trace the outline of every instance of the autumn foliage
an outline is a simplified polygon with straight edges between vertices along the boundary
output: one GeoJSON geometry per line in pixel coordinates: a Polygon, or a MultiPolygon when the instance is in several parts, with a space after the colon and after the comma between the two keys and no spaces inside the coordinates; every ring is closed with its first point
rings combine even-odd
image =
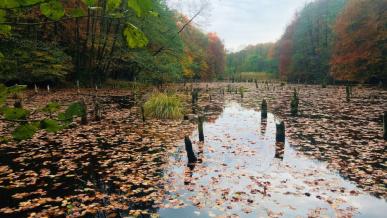
{"type": "Polygon", "coordinates": [[[336,39],[331,62],[331,70],[332,74],[336,79],[345,80],[354,80],[364,82],[373,78],[378,78],[387,81],[387,70],[386,68],[387,58],[386,54],[387,32],[386,24],[387,20],[386,0],[375,0],[371,1],[361,0],[350,0],[341,15],[338,19],[334,28],[336,35],[336,39]]]}

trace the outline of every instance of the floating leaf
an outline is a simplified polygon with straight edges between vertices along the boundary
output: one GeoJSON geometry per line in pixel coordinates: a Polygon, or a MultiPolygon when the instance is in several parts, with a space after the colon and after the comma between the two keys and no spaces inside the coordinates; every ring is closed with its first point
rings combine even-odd
{"type": "Polygon", "coordinates": [[[51,1],[40,5],[40,9],[43,15],[53,20],[58,20],[64,16],[65,12],[65,11],[61,2],[54,0],[56,1],[51,1]]]}
{"type": "Polygon", "coordinates": [[[131,48],[140,48],[144,47],[148,44],[148,40],[144,33],[132,24],[128,24],[123,33],[126,39],[128,47],[131,48]]]}

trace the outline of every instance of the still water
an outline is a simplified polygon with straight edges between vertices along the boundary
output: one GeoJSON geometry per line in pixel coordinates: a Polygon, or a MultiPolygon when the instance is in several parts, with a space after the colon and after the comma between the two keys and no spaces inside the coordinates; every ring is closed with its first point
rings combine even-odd
{"type": "Polygon", "coordinates": [[[165,173],[168,182],[166,187],[167,196],[164,202],[164,207],[159,210],[160,216],[165,218],[200,217],[332,217],[384,217],[387,212],[387,204],[385,200],[376,198],[360,190],[352,183],[342,178],[336,173],[328,170],[325,163],[310,159],[298,153],[286,142],[281,152],[281,146],[275,145],[275,124],[277,120],[273,114],[268,114],[267,120],[261,120],[260,112],[244,108],[236,102],[229,102],[223,112],[215,122],[204,124],[206,140],[204,144],[197,142],[197,132],[191,136],[199,161],[194,167],[187,167],[187,160],[184,148],[184,142],[181,142],[181,147],[170,159],[170,167],[165,173]]]}

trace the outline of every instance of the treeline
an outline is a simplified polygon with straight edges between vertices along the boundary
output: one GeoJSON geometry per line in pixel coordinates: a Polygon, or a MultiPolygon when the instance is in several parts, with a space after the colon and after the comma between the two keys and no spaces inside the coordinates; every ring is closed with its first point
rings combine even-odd
{"type": "MultiPolygon", "coordinates": [[[[280,40],[272,45],[273,65],[278,65],[272,71],[266,70],[268,72],[278,73],[279,77],[288,81],[313,83],[332,82],[336,80],[343,81],[368,82],[373,83],[387,82],[387,71],[386,67],[387,59],[387,2],[383,0],[317,0],[308,4],[299,12],[288,26],[280,40]]],[[[253,47],[251,46],[241,52],[230,54],[227,62],[228,72],[261,71],[265,68],[265,63],[269,55],[261,57],[249,51],[253,47]],[[232,62],[236,57],[241,57],[239,62],[232,62]]],[[[256,45],[260,47],[269,45],[256,45]]]]}
{"type": "Polygon", "coordinates": [[[264,72],[274,74],[276,74],[278,70],[278,61],[274,58],[275,47],[275,43],[266,43],[264,44],[260,44],[253,46],[251,45],[239,52],[233,53],[228,54],[227,59],[227,74],[232,75],[239,72],[264,72]]]}
{"type": "Polygon", "coordinates": [[[134,80],[158,84],[186,79],[196,79],[207,80],[219,77],[224,72],[225,54],[223,43],[214,33],[206,34],[198,28],[187,18],[168,8],[164,0],[15,0],[11,1],[0,1],[0,82],[9,84],[60,83],[73,82],[78,80],[85,85],[101,84],[108,79],[121,80],[134,80]]]}

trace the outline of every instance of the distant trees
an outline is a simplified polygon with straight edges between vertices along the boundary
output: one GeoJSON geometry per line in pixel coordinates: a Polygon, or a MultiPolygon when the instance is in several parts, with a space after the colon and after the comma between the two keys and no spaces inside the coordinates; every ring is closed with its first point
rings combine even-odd
{"type": "Polygon", "coordinates": [[[279,69],[281,77],[293,81],[315,82],[328,80],[330,76],[330,62],[334,37],[333,29],[332,27],[336,20],[336,18],[344,6],[347,0],[317,0],[306,5],[301,12],[296,14],[294,21],[288,26],[285,33],[279,41],[279,56],[280,62],[279,69]]]}
{"type": "Polygon", "coordinates": [[[351,80],[365,82],[369,80],[383,81],[387,82],[387,19],[387,2],[384,0],[375,0],[371,1],[361,0],[350,0],[339,17],[334,27],[336,38],[331,63],[331,70],[332,74],[336,79],[345,80],[351,80]]]}
{"type": "Polygon", "coordinates": [[[232,53],[227,56],[228,72],[264,71],[278,73],[280,78],[292,81],[319,83],[335,80],[346,80],[362,82],[371,81],[375,82],[382,81],[387,82],[387,71],[386,67],[387,59],[387,26],[387,0],[316,0],[306,4],[304,8],[296,14],[293,20],[287,27],[281,39],[271,46],[273,59],[269,59],[259,51],[264,51],[264,45],[249,46],[240,52],[232,53]],[[276,66],[277,68],[268,68],[268,66],[276,66]]]}
{"type": "MultiPolygon", "coordinates": [[[[219,38],[216,33],[210,33],[206,34],[201,30],[197,27],[193,25],[188,25],[185,30],[185,31],[180,34],[184,44],[185,57],[180,61],[182,61],[184,76],[185,79],[198,79],[207,81],[212,80],[217,78],[221,78],[225,70],[226,54],[223,42],[219,38]]],[[[188,22],[188,18],[178,14],[178,26],[181,26],[188,22]]]]}
{"type": "Polygon", "coordinates": [[[241,72],[265,72],[275,74],[277,71],[278,65],[277,60],[275,57],[275,43],[266,43],[264,44],[260,44],[253,46],[251,45],[242,50],[238,52],[228,54],[227,59],[227,71],[229,76],[232,76],[241,72]]]}

